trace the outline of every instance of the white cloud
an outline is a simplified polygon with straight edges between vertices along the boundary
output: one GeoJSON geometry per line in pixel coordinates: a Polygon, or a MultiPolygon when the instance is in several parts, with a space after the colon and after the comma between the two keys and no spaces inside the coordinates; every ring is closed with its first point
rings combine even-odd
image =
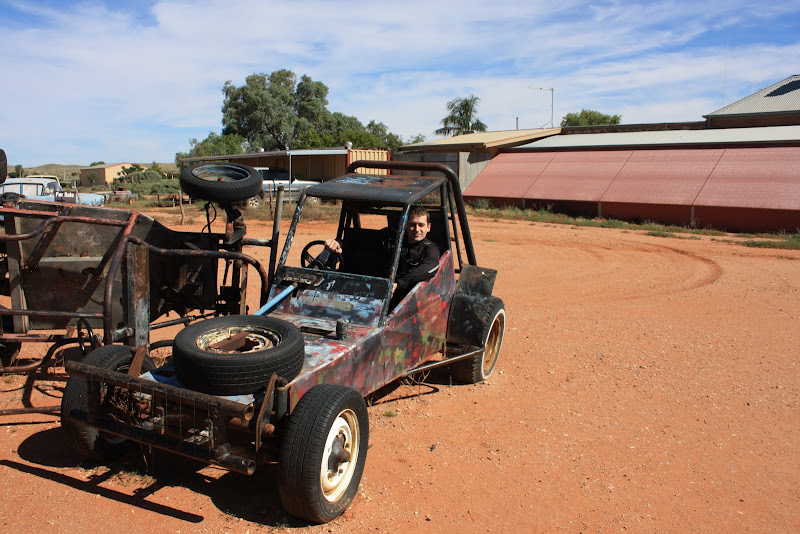
{"type": "Polygon", "coordinates": [[[301,3],[209,0],[202,2],[161,1],[146,9],[134,2],[127,8],[95,1],[56,8],[25,1],[13,2],[0,18],[4,36],[0,65],[7,79],[0,86],[0,122],[5,126],[0,141],[12,160],[29,166],[48,162],[133,161],[172,160],[176,151],[188,149],[188,139],[221,130],[222,85],[227,79],[240,86],[248,74],[286,68],[321,81],[330,87],[330,109],[359,117],[363,121],[380,120],[405,137],[421,132],[430,138],[444,113],[447,100],[473,93],[481,98],[479,116],[493,129],[512,129],[518,116],[520,127],[539,127],[550,121],[550,94],[529,87],[555,87],[554,123],[568,112],[586,108],[622,114],[624,122],[700,120],[702,114],[721,108],[727,40],[727,104],[799,71],[800,39],[794,32],[800,11],[793,1],[762,6],[742,1],[639,3],[604,1],[590,3],[568,0],[552,5],[514,0],[382,3],[318,1],[301,3]]]}

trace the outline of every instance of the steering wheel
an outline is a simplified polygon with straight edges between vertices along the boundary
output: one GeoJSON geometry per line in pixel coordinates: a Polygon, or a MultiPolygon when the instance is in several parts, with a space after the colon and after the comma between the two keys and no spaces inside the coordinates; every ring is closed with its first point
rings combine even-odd
{"type": "Polygon", "coordinates": [[[341,253],[332,252],[325,248],[325,240],[315,240],[308,243],[302,250],[300,259],[302,267],[307,268],[327,270],[337,270],[342,261],[342,257],[341,253]],[[310,249],[316,246],[322,246],[322,250],[315,255],[310,252],[310,249]]]}
{"type": "Polygon", "coordinates": [[[395,249],[398,236],[397,229],[392,227],[385,227],[380,230],[380,238],[382,247],[385,252],[389,255],[393,254],[395,249]]]}

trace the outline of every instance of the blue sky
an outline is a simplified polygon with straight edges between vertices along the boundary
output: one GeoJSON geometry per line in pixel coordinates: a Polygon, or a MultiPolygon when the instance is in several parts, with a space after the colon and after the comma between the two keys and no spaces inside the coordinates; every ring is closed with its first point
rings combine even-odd
{"type": "Polygon", "coordinates": [[[738,0],[647,2],[561,0],[557,2],[484,0],[383,2],[379,1],[100,1],[0,0],[0,143],[11,164],[30,166],[52,163],[87,165],[92,162],[173,162],[175,153],[189,149],[189,140],[221,131],[222,87],[227,79],[240,86],[247,75],[286,68],[329,86],[329,109],[358,117],[365,124],[374,118],[405,138],[421,133],[432,140],[449,100],[473,94],[481,99],[477,115],[492,131],[519,128],[539,128],[551,121],[551,92],[532,88],[554,88],[553,120],[557,125],[564,114],[584,108],[622,115],[623,123],[692,121],[763,88],[800,71],[800,2],[778,0],[767,3],[738,0]]]}

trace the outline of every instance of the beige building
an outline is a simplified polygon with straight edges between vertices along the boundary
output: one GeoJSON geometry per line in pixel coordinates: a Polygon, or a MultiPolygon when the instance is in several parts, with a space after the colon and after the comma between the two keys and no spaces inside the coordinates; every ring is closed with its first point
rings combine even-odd
{"type": "MultiPolygon", "coordinates": [[[[110,184],[117,178],[122,175],[122,168],[131,166],[131,163],[126,162],[114,164],[98,165],[80,169],[80,185],[83,186],[110,184]]],[[[147,165],[140,165],[143,169],[147,169],[147,165]]]]}

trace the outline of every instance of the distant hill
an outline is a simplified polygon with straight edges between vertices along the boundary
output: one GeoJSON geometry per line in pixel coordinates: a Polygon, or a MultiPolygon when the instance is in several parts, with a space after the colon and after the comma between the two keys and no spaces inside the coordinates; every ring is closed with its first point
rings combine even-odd
{"type": "MultiPolygon", "coordinates": [[[[73,165],[51,164],[47,164],[35,167],[24,167],[26,175],[35,174],[55,175],[62,181],[68,181],[72,179],[77,179],[80,173],[80,169],[88,167],[88,165],[73,165]]],[[[174,162],[168,163],[163,163],[159,162],[158,165],[166,172],[177,172],[178,168],[174,162]]],[[[11,172],[14,170],[16,164],[9,161],[8,166],[8,171],[11,172]]],[[[139,163],[139,165],[151,165],[152,161],[145,163],[139,163]]]]}

